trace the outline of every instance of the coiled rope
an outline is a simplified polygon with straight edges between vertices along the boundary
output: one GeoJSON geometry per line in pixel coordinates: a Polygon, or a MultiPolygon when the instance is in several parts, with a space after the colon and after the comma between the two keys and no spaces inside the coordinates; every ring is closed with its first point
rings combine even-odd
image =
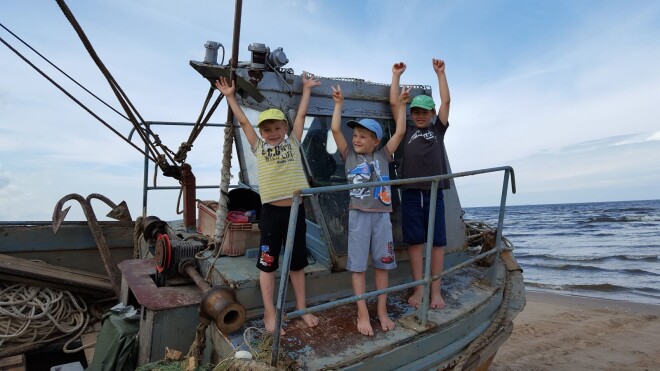
{"type": "Polygon", "coordinates": [[[86,329],[90,319],[85,301],[68,291],[34,286],[23,284],[16,284],[8,285],[0,282],[0,350],[0,357],[17,354],[28,345],[32,346],[71,336],[62,348],[65,353],[74,353],[95,344],[91,344],[75,349],[68,349],[69,344],[74,340],[79,338],[86,329]]]}
{"type": "MultiPolygon", "coordinates": [[[[478,221],[470,221],[466,220],[464,221],[466,228],[466,235],[468,246],[482,246],[487,238],[494,238],[497,230],[488,224],[484,222],[478,221]]],[[[509,250],[513,250],[514,247],[512,242],[509,239],[502,235],[501,240],[504,245],[503,249],[509,250]]]]}
{"type": "MultiPolygon", "coordinates": [[[[500,330],[508,309],[511,293],[512,285],[510,272],[505,271],[505,282],[503,286],[503,300],[493,320],[487,329],[474,340],[460,353],[442,365],[440,369],[464,370],[467,362],[472,355],[492,339],[500,330]]],[[[484,222],[476,221],[465,221],[467,232],[467,241],[469,246],[475,246],[484,245],[489,238],[494,243],[496,229],[484,222]]],[[[514,248],[513,243],[502,235],[502,242],[504,245],[504,249],[513,250],[514,248]]]]}
{"type": "Polygon", "coordinates": [[[456,370],[464,370],[467,362],[472,354],[489,342],[494,335],[500,330],[508,309],[508,306],[511,294],[511,284],[510,273],[506,271],[506,281],[504,286],[503,299],[494,319],[488,328],[480,335],[456,358],[456,364],[453,369],[456,370]]]}

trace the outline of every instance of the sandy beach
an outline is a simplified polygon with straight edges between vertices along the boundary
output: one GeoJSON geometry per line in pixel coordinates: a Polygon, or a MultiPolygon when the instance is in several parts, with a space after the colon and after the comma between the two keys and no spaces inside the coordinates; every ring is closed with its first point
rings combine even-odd
{"type": "Polygon", "coordinates": [[[515,318],[513,333],[497,353],[490,370],[660,370],[660,306],[553,294],[528,291],[526,308],[515,318]]]}

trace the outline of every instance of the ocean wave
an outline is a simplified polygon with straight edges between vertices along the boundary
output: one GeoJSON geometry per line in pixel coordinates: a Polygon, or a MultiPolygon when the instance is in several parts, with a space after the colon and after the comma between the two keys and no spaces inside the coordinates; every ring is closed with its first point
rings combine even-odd
{"type": "Polygon", "coordinates": [[[654,211],[654,209],[653,208],[643,207],[632,207],[628,208],[619,208],[605,209],[601,211],[606,213],[610,212],[621,213],[629,212],[638,213],[642,213],[647,214],[654,211]]]}
{"type": "Polygon", "coordinates": [[[660,217],[654,216],[644,215],[642,216],[625,216],[617,217],[605,216],[591,217],[586,220],[578,221],[578,224],[603,223],[618,223],[641,222],[651,222],[660,221],[660,217]]]}
{"type": "Polygon", "coordinates": [[[582,290],[591,291],[610,292],[608,293],[617,292],[627,292],[632,289],[625,287],[617,285],[605,283],[606,284],[595,284],[591,285],[587,284],[551,284],[535,282],[525,282],[525,285],[538,288],[565,291],[582,290]]]}
{"type": "Polygon", "coordinates": [[[660,259],[660,256],[655,254],[643,255],[627,255],[629,254],[606,256],[597,256],[575,255],[563,255],[541,254],[527,254],[529,255],[516,254],[517,257],[521,256],[527,259],[534,258],[538,258],[569,261],[594,261],[617,260],[647,261],[656,261],[660,259]]]}
{"type": "Polygon", "coordinates": [[[530,264],[523,264],[523,268],[533,268],[548,269],[572,271],[586,271],[599,272],[622,273],[633,275],[660,276],[660,274],[642,269],[636,268],[614,269],[609,269],[590,265],[570,264],[534,263],[530,264]]]}

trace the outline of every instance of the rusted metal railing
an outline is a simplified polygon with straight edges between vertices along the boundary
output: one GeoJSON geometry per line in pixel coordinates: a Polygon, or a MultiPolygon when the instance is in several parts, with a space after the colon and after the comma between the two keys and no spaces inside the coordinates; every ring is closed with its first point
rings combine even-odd
{"type": "Polygon", "coordinates": [[[501,239],[507,192],[510,178],[511,182],[512,193],[516,193],[514,170],[509,166],[504,166],[436,176],[364,183],[340,185],[305,189],[294,192],[290,216],[284,255],[281,267],[280,283],[276,311],[276,320],[273,335],[273,344],[271,358],[271,365],[277,366],[281,338],[280,331],[284,315],[283,311],[286,295],[290,264],[298,211],[303,196],[324,193],[343,191],[359,188],[383,186],[396,186],[414,183],[431,182],[431,192],[427,240],[425,248],[424,279],[369,292],[356,296],[352,296],[299,310],[286,314],[287,319],[296,318],[308,313],[313,313],[389,293],[404,290],[424,284],[424,295],[417,313],[421,327],[427,326],[430,286],[432,282],[448,274],[491,255],[501,253],[501,239]],[[496,249],[480,254],[450,268],[434,276],[431,276],[431,253],[433,245],[433,236],[435,221],[435,211],[438,183],[443,180],[496,172],[504,171],[502,190],[496,235],[496,249]]]}

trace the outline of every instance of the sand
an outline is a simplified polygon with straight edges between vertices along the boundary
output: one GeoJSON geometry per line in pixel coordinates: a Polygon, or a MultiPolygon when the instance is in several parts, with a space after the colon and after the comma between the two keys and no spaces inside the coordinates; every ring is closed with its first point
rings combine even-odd
{"type": "Polygon", "coordinates": [[[526,308],[515,318],[513,332],[509,339],[501,346],[489,370],[660,370],[660,306],[544,293],[528,291],[526,308]]]}

